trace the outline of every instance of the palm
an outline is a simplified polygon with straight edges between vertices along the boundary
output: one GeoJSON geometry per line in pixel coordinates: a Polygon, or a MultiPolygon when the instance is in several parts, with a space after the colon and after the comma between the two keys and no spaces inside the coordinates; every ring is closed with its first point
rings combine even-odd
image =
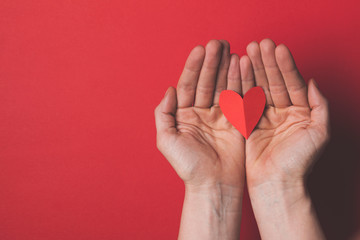
{"type": "Polygon", "coordinates": [[[246,149],[249,166],[249,170],[254,171],[262,175],[270,175],[274,176],[275,171],[279,175],[288,175],[301,178],[311,163],[312,154],[317,151],[311,135],[311,128],[310,109],[306,107],[290,106],[290,107],[277,109],[274,107],[270,107],[265,110],[264,115],[259,123],[257,128],[250,137],[247,143],[246,149]]]}
{"type": "Polygon", "coordinates": [[[204,108],[190,107],[177,109],[176,116],[178,135],[176,143],[172,145],[170,150],[174,153],[171,157],[177,166],[175,168],[180,176],[185,181],[191,181],[194,183],[202,181],[204,177],[210,181],[220,177],[224,181],[230,184],[235,184],[239,183],[241,178],[244,167],[244,140],[241,135],[226,119],[217,105],[210,108],[204,108]],[[196,179],[198,177],[201,179],[196,179]]]}
{"type": "Polygon", "coordinates": [[[245,146],[244,139],[238,131],[227,121],[219,107],[219,96],[221,91],[225,89],[241,92],[241,85],[239,63],[239,57],[233,56],[230,60],[230,45],[225,41],[211,40],[204,49],[199,46],[194,48],[188,58],[176,89],[171,87],[157,109],[157,138],[158,147],[168,160],[178,174],[188,185],[215,184],[225,184],[237,187],[243,187],[245,172],[244,167],[245,146]]]}
{"type": "Polygon", "coordinates": [[[254,186],[271,181],[284,181],[284,179],[303,179],[309,168],[314,162],[314,157],[326,142],[328,129],[326,101],[311,80],[308,89],[298,70],[289,50],[283,45],[276,46],[272,41],[267,39],[260,44],[250,43],[247,49],[252,65],[244,70],[244,74],[251,75],[250,79],[255,79],[256,85],[261,86],[265,91],[267,106],[262,117],[259,122],[257,128],[250,136],[246,144],[246,164],[248,184],[254,186]]]}

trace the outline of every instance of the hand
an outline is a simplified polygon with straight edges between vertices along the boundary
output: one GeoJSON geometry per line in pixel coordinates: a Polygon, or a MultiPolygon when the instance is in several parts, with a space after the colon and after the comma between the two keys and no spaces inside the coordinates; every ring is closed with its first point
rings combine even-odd
{"type": "Polygon", "coordinates": [[[302,182],[311,168],[329,138],[329,126],[328,105],[326,100],[319,90],[314,80],[310,80],[308,88],[298,70],[288,48],[284,45],[275,46],[274,42],[269,39],[265,39],[259,45],[255,42],[249,44],[247,49],[253,68],[249,67],[243,70],[245,74],[252,75],[255,83],[263,88],[266,96],[267,105],[257,127],[246,142],[246,173],[249,187],[255,187],[270,181],[287,182],[302,182]]]}
{"type": "Polygon", "coordinates": [[[226,41],[211,40],[207,45],[205,50],[202,46],[194,47],[187,60],[176,90],[171,87],[167,90],[165,96],[155,111],[157,134],[157,146],[173,167],[185,184],[185,196],[179,234],[179,239],[238,239],[240,228],[241,211],[245,173],[244,165],[245,151],[245,144],[244,139],[238,131],[227,121],[219,107],[219,98],[221,90],[228,89],[241,93],[241,87],[239,64],[239,59],[237,55],[230,56],[229,45],[226,41]]]}
{"type": "Polygon", "coordinates": [[[262,239],[324,239],[324,237],[305,185],[306,176],[322,150],[329,138],[329,117],[327,101],[320,92],[314,80],[310,80],[307,87],[295,64],[290,52],[285,45],[275,46],[274,42],[269,39],[265,39],[259,45],[255,42],[250,43],[247,48],[248,57],[246,62],[252,62],[240,72],[253,80],[253,85],[261,86],[264,90],[266,97],[267,105],[257,127],[246,142],[246,172],[249,194],[262,239]]]}
{"type": "Polygon", "coordinates": [[[188,58],[176,89],[170,87],[167,91],[164,98],[155,111],[157,131],[157,146],[170,163],[186,185],[197,186],[223,184],[241,188],[244,183],[244,157],[245,151],[244,139],[238,131],[227,121],[219,107],[219,95],[222,90],[229,89],[240,92],[241,88],[238,56],[234,55],[232,59],[233,66],[229,72],[229,82],[227,77],[230,61],[229,44],[225,41],[211,40],[206,47],[206,54],[203,46],[198,46],[193,49],[188,58]]]}

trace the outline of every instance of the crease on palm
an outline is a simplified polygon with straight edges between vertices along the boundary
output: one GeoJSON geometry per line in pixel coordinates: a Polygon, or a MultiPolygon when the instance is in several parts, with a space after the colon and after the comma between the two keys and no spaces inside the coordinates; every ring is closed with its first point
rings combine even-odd
{"type": "Polygon", "coordinates": [[[201,143],[210,146],[217,155],[220,160],[221,157],[218,152],[220,151],[229,150],[223,146],[228,145],[235,140],[237,140],[239,144],[241,144],[242,138],[235,128],[228,122],[222,113],[219,107],[215,106],[208,108],[198,108],[194,107],[178,109],[176,115],[176,126],[178,133],[185,138],[189,136],[197,140],[201,143]]]}
{"type": "MultiPolygon", "coordinates": [[[[305,153],[297,154],[301,158],[309,158],[313,156],[324,143],[327,137],[325,120],[327,112],[326,100],[321,94],[313,81],[306,85],[296,67],[293,59],[288,49],[283,45],[276,46],[272,41],[267,39],[260,44],[252,42],[247,47],[247,54],[239,59],[237,55],[232,55],[230,63],[226,66],[225,62],[229,49],[220,48],[219,42],[210,41],[206,48],[196,47],[190,54],[178,84],[176,92],[177,106],[172,115],[175,123],[176,135],[179,139],[184,152],[193,150],[198,151],[201,156],[207,155],[213,157],[215,162],[236,166],[251,162],[262,162],[262,169],[267,163],[275,164],[275,157],[278,164],[285,166],[292,164],[290,160],[283,158],[292,158],[292,152],[303,149],[305,153]],[[258,124],[246,142],[239,132],[226,120],[218,105],[218,98],[221,90],[226,89],[235,91],[244,96],[247,91],[256,86],[263,87],[268,104],[258,124]],[[262,56],[259,49],[263,47],[270,49],[271,54],[266,57],[262,56]],[[313,119],[314,106],[326,106],[317,109],[317,116],[313,119]],[[220,60],[221,50],[223,55],[220,60]]],[[[247,173],[256,175],[256,171],[247,173]]],[[[309,159],[302,159],[302,161],[309,162],[309,159]]],[[[303,162],[299,164],[307,165],[303,162]]]]}

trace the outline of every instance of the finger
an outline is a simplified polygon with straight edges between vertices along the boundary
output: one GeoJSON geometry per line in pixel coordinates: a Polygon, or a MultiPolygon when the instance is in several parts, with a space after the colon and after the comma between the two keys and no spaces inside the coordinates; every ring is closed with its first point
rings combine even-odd
{"type": "Polygon", "coordinates": [[[188,57],[185,64],[184,68],[177,85],[177,93],[178,107],[190,107],[193,105],[195,97],[196,88],[202,65],[204,60],[205,54],[205,50],[203,46],[196,46],[191,52],[188,57]]]}
{"type": "Polygon", "coordinates": [[[311,110],[311,124],[317,126],[323,127],[327,133],[329,130],[329,114],[328,103],[326,99],[322,94],[319,89],[316,83],[312,78],[309,82],[308,87],[308,97],[309,103],[311,110]]]}
{"type": "Polygon", "coordinates": [[[227,90],[232,90],[240,94],[242,93],[241,90],[241,80],[240,69],[239,58],[237,54],[232,54],[231,56],[230,65],[228,73],[227,82],[227,90]]]}
{"type": "Polygon", "coordinates": [[[207,45],[205,51],[205,57],[203,65],[200,74],[196,90],[195,102],[194,107],[208,108],[212,106],[217,74],[222,52],[222,45],[219,41],[215,40],[211,40],[207,45]]]}
{"type": "Polygon", "coordinates": [[[264,40],[260,42],[260,47],[262,59],[264,66],[269,86],[270,94],[271,94],[271,98],[275,107],[286,107],[291,105],[291,103],[286,86],[284,81],[280,70],[276,63],[275,52],[276,45],[272,40],[268,39],[264,39],[264,40]]]}
{"type": "Polygon", "coordinates": [[[165,134],[173,134],[177,132],[176,127],[175,116],[177,107],[176,92],[175,88],[171,87],[169,87],[165,94],[164,98],[162,100],[155,110],[155,120],[157,132],[157,135],[160,137],[165,134]]]}
{"type": "Polygon", "coordinates": [[[219,103],[219,99],[221,91],[226,90],[227,84],[227,76],[229,68],[230,62],[230,44],[225,40],[220,40],[220,41],[222,45],[222,54],[218,72],[217,77],[215,90],[214,94],[213,105],[218,105],[219,103]]]}
{"type": "Polygon", "coordinates": [[[261,58],[261,54],[259,44],[256,42],[251,42],[247,47],[247,53],[251,61],[254,70],[255,80],[256,86],[261,86],[263,89],[266,96],[266,104],[269,105],[273,105],[273,103],[269,89],[269,86],[264,66],[261,58]]]}
{"type": "Polygon", "coordinates": [[[241,79],[242,89],[242,95],[246,95],[244,94],[253,87],[255,86],[255,81],[254,74],[251,62],[249,57],[245,55],[241,57],[240,62],[241,79]]]}
{"type": "Polygon", "coordinates": [[[288,48],[284,44],[280,44],[280,45],[276,47],[275,52],[276,60],[283,77],[291,101],[293,105],[303,106],[308,107],[309,105],[307,98],[307,88],[305,83],[302,77],[297,68],[294,60],[288,48]]]}

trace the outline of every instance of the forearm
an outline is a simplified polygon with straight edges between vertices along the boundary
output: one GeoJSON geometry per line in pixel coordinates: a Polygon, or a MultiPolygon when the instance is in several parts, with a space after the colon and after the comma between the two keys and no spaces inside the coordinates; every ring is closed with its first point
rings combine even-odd
{"type": "Polygon", "coordinates": [[[226,240],[239,239],[240,229],[241,211],[243,192],[243,188],[232,187],[227,185],[217,184],[216,185],[197,187],[185,186],[185,197],[184,201],[179,234],[179,239],[183,240],[200,239],[204,240],[213,239],[219,239],[226,240]]]}
{"type": "Polygon", "coordinates": [[[258,186],[249,188],[250,198],[261,236],[263,240],[271,239],[275,239],[279,240],[284,239],[290,239],[321,240],[325,238],[316,215],[315,209],[305,186],[302,182],[287,184],[283,182],[277,183],[268,183],[258,186]]]}

